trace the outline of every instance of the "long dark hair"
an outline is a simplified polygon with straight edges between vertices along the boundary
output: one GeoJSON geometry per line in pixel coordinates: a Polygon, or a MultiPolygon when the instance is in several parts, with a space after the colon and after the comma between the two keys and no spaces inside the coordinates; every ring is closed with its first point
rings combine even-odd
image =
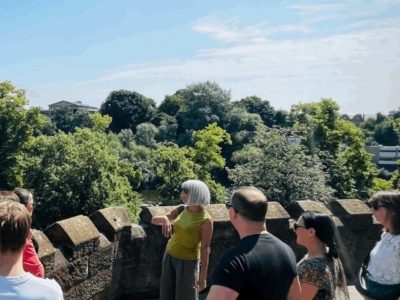
{"type": "Polygon", "coordinates": [[[368,200],[367,204],[371,207],[377,208],[381,206],[386,208],[387,214],[388,219],[389,217],[390,227],[385,229],[392,234],[400,234],[400,191],[381,191],[376,193],[368,200]]]}
{"type": "Polygon", "coordinates": [[[336,226],[332,219],[329,215],[310,211],[307,211],[302,214],[303,221],[304,219],[304,224],[305,228],[312,228],[315,230],[317,238],[322,242],[325,243],[329,250],[328,249],[327,258],[338,258],[338,252],[336,242],[335,243],[336,226]]]}

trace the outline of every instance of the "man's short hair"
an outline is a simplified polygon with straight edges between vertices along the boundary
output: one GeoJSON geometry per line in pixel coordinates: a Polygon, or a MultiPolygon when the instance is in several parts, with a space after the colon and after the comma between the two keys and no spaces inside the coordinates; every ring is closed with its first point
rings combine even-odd
{"type": "Polygon", "coordinates": [[[27,239],[29,237],[31,225],[31,217],[25,206],[19,203],[12,201],[6,201],[0,202],[0,254],[8,251],[15,252],[23,249],[27,239]]]}
{"type": "Polygon", "coordinates": [[[262,192],[262,191],[255,187],[241,187],[240,189],[234,190],[230,201],[233,208],[241,215],[245,218],[250,221],[259,222],[265,222],[265,219],[268,207],[268,202],[266,196],[262,192]]]}

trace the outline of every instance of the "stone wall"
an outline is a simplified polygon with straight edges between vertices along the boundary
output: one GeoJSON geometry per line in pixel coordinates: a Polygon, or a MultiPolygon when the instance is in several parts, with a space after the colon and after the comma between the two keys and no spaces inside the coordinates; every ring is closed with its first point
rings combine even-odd
{"type": "MultiPolygon", "coordinates": [[[[150,224],[151,217],[168,212],[173,207],[142,207],[139,224],[131,224],[124,208],[112,207],[97,211],[89,217],[81,215],[54,223],[43,232],[34,230],[33,236],[39,246],[38,254],[45,267],[46,277],[57,279],[62,287],[65,299],[157,299],[161,270],[161,262],[167,240],[162,235],[159,227],[150,224]]],[[[294,232],[291,228],[292,223],[306,210],[325,212],[333,216],[341,239],[341,253],[349,280],[351,280],[361,262],[369,250],[379,238],[381,226],[373,221],[370,211],[361,200],[337,200],[326,205],[310,201],[300,201],[292,204],[285,209],[277,202],[270,202],[266,222],[269,231],[291,246],[299,260],[306,251],[296,245],[294,232]]],[[[225,250],[237,242],[239,238],[229,221],[227,210],[223,204],[215,204],[206,208],[214,219],[214,231],[212,239],[209,271],[211,272],[218,259],[225,250]]]]}

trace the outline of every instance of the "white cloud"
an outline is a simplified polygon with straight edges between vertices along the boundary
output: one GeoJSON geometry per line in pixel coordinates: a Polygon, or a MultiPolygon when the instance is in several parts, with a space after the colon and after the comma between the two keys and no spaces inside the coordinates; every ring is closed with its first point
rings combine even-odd
{"type": "Polygon", "coordinates": [[[62,87],[66,90],[73,90],[73,95],[88,95],[88,101],[99,106],[111,90],[126,89],[137,91],[160,102],[166,94],[171,94],[190,83],[208,80],[215,81],[225,89],[231,89],[233,99],[239,99],[246,96],[256,95],[269,100],[274,107],[288,109],[292,104],[302,101],[318,100],[322,97],[331,97],[338,101],[343,111],[350,114],[359,113],[374,113],[381,111],[385,113],[399,106],[398,86],[400,86],[400,18],[357,18],[343,25],[342,33],[322,37],[312,34],[316,28],[309,25],[315,21],[338,17],[342,14],[352,15],[345,8],[347,4],[328,3],[323,5],[289,5],[306,18],[301,24],[284,24],[273,27],[266,21],[251,25],[241,27],[239,18],[232,18],[226,21],[220,21],[215,18],[207,17],[196,22],[192,28],[196,31],[223,42],[225,46],[199,50],[193,58],[168,60],[143,64],[134,64],[105,72],[103,76],[87,81],[80,82],[72,86],[67,84],[62,87]],[[277,33],[296,33],[301,33],[302,38],[273,40],[273,35],[277,33]]]}
{"type": "Polygon", "coordinates": [[[256,40],[264,38],[264,28],[266,25],[266,23],[262,23],[250,26],[239,28],[239,24],[240,18],[236,17],[229,19],[225,21],[221,21],[211,17],[207,17],[202,19],[195,22],[193,26],[193,30],[205,34],[210,35],[213,39],[224,42],[234,42],[252,40],[256,40]]]}
{"type": "MultiPolygon", "coordinates": [[[[165,61],[150,65],[136,65],[117,70],[95,80],[81,83],[78,87],[96,91],[96,86],[101,86],[104,91],[123,88],[132,89],[161,101],[166,94],[171,94],[190,83],[208,80],[217,81],[224,89],[231,89],[233,98],[237,99],[254,94],[269,100],[277,108],[289,109],[291,104],[301,101],[317,100],[322,97],[331,97],[339,102],[343,110],[349,113],[365,112],[372,113],[379,111],[386,112],[396,107],[398,97],[394,88],[400,84],[400,29],[394,28],[383,29],[337,35],[331,37],[294,40],[268,41],[237,44],[227,47],[203,50],[194,59],[165,61]]],[[[101,97],[97,94],[98,98],[105,100],[106,94],[101,97]]]]}
{"type": "Polygon", "coordinates": [[[272,35],[280,33],[297,33],[308,34],[312,31],[306,24],[288,24],[277,26],[271,26],[267,20],[254,25],[239,27],[240,20],[239,16],[225,21],[221,21],[211,17],[207,17],[199,20],[194,23],[193,28],[197,32],[208,35],[215,40],[225,42],[258,42],[265,41],[272,35]]]}

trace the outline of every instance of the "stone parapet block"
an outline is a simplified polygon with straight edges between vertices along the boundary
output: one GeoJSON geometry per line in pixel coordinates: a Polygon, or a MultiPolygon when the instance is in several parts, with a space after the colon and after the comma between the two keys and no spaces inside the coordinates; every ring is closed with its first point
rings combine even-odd
{"type": "Polygon", "coordinates": [[[35,244],[36,242],[35,249],[37,245],[37,249],[38,256],[44,267],[45,273],[46,274],[47,274],[53,270],[58,266],[56,259],[56,250],[45,234],[41,231],[33,229],[32,232],[32,240],[33,240],[35,244]]]}
{"type": "Polygon", "coordinates": [[[214,223],[229,221],[229,216],[228,211],[226,208],[225,204],[211,204],[213,205],[206,206],[206,209],[212,218],[214,223]]]}
{"type": "MultiPolygon", "coordinates": [[[[159,215],[164,215],[168,213],[178,206],[143,206],[140,215],[140,221],[143,223],[150,224],[153,217],[159,215]]],[[[210,214],[214,222],[223,222],[229,220],[228,212],[224,204],[212,204],[205,207],[206,211],[210,214]]]]}
{"type": "Polygon", "coordinates": [[[60,247],[68,260],[72,260],[83,256],[93,252],[98,246],[100,242],[99,239],[100,233],[92,222],[87,216],[81,215],[74,217],[54,223],[44,231],[55,247],[60,247]]]}
{"type": "Polygon", "coordinates": [[[292,202],[289,206],[288,204],[287,210],[293,219],[297,219],[306,211],[313,211],[322,213],[327,214],[332,216],[332,212],[328,209],[324,203],[315,201],[307,200],[302,200],[300,201],[292,202]]]}
{"type": "Polygon", "coordinates": [[[78,216],[56,222],[49,226],[45,231],[45,233],[55,246],[61,245],[71,247],[77,247],[89,242],[90,241],[98,239],[100,237],[100,233],[88,217],[82,215],[78,215],[78,216]]]}
{"type": "Polygon", "coordinates": [[[373,224],[372,213],[368,207],[363,201],[355,199],[346,199],[342,200],[335,200],[331,202],[327,205],[333,213],[336,216],[341,219],[344,223],[349,224],[353,227],[363,227],[369,225],[369,226],[373,224]]]}
{"type": "Polygon", "coordinates": [[[151,224],[151,221],[154,216],[160,215],[164,215],[168,213],[175,208],[177,207],[175,206],[141,206],[141,211],[139,215],[140,221],[147,224],[151,224]]]}
{"type": "Polygon", "coordinates": [[[87,279],[89,275],[89,257],[85,256],[74,261],[66,264],[62,266],[53,272],[51,274],[51,278],[55,279],[59,283],[62,288],[64,292],[67,291],[81,282],[87,279]]]}
{"type": "Polygon", "coordinates": [[[94,276],[98,273],[106,269],[112,269],[115,257],[115,244],[110,243],[108,246],[99,249],[91,255],[89,257],[89,262],[88,266],[89,270],[89,277],[93,277],[94,276]]]}
{"type": "Polygon", "coordinates": [[[108,268],[98,273],[94,276],[74,286],[66,292],[64,294],[64,299],[69,300],[74,300],[97,299],[104,299],[111,282],[112,276],[112,269],[108,268]]]}
{"type": "Polygon", "coordinates": [[[33,229],[32,232],[32,239],[35,240],[38,246],[37,253],[40,259],[41,258],[51,255],[54,255],[55,251],[55,249],[50,241],[45,234],[41,231],[33,229]]]}
{"type": "Polygon", "coordinates": [[[109,241],[115,241],[118,237],[118,233],[126,228],[131,226],[131,222],[127,212],[124,208],[120,207],[109,207],[97,211],[90,215],[91,220],[97,228],[97,229],[105,234],[109,241]]]}

